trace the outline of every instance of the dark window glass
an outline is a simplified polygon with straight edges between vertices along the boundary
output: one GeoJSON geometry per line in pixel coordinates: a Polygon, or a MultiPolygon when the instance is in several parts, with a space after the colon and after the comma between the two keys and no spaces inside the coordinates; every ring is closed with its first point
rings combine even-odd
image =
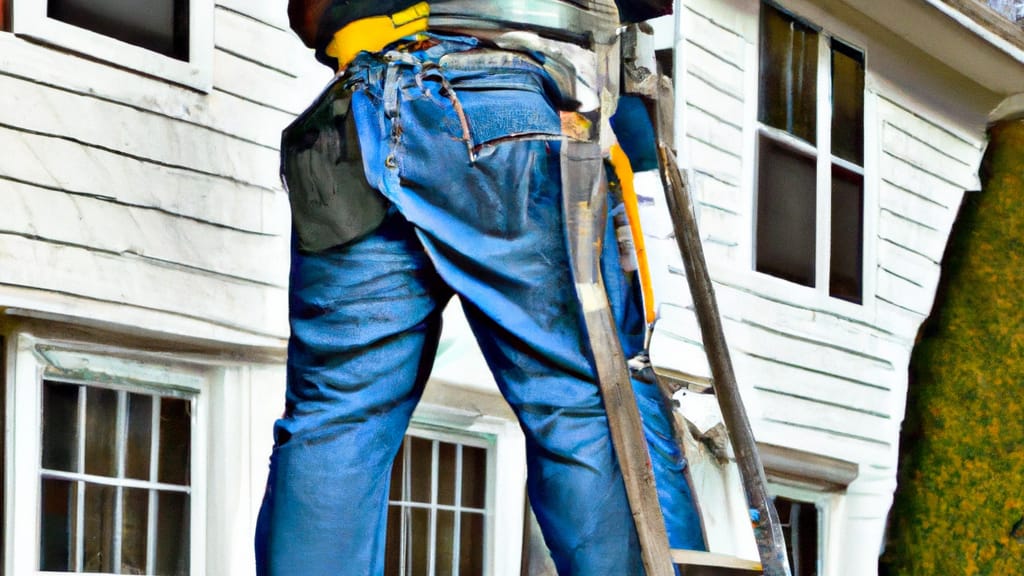
{"type": "Polygon", "coordinates": [[[655,50],[655,57],[660,73],[672,79],[674,72],[674,49],[670,48],[655,50]]]}
{"type": "Polygon", "coordinates": [[[856,50],[840,42],[832,40],[832,154],[858,165],[863,165],[864,89],[864,75],[863,54],[856,50]]]}
{"type": "Polygon", "coordinates": [[[414,508],[408,510],[410,530],[406,546],[409,553],[407,560],[407,574],[417,576],[421,575],[427,576],[429,569],[429,548],[430,510],[414,508]]]}
{"type": "Polygon", "coordinates": [[[188,576],[190,563],[189,552],[190,530],[190,499],[188,494],[171,492],[159,492],[157,518],[155,566],[156,573],[162,576],[188,576]]]}
{"type": "Polygon", "coordinates": [[[410,501],[427,503],[431,502],[432,454],[433,441],[415,437],[408,439],[410,451],[410,494],[406,496],[410,501]]]}
{"type": "MultiPolygon", "coordinates": [[[[385,559],[385,576],[401,576],[400,567],[400,561],[402,537],[402,529],[401,520],[405,509],[397,506],[389,506],[387,513],[386,552],[385,559]]],[[[392,485],[394,486],[395,482],[393,478],[392,485]]]]}
{"type": "Polygon", "coordinates": [[[808,26],[768,4],[763,4],[761,24],[759,120],[766,125],[786,131],[812,144],[816,143],[817,68],[818,64],[818,33],[808,26]]]}
{"type": "Polygon", "coordinates": [[[818,512],[815,504],[775,497],[774,502],[780,521],[787,545],[787,552],[793,576],[818,576],[818,512]]]}
{"type": "Polygon", "coordinates": [[[759,139],[758,160],[758,184],[756,242],[756,270],[807,286],[815,286],[816,224],[816,160],[762,134],[759,139]]]}
{"type": "Polygon", "coordinates": [[[863,237],[863,177],[859,174],[833,164],[832,175],[831,219],[831,245],[829,289],[831,296],[857,303],[862,301],[863,237]]]}
{"type": "Polygon", "coordinates": [[[436,538],[436,574],[440,575],[453,574],[453,561],[455,550],[455,512],[448,510],[438,510],[437,515],[436,538]]]}
{"type": "Polygon", "coordinates": [[[158,477],[160,482],[181,485],[190,485],[191,403],[188,399],[162,398],[160,402],[160,429],[159,434],[160,440],[158,477]]]}
{"type": "Polygon", "coordinates": [[[41,484],[40,571],[69,571],[74,569],[73,546],[77,505],[77,496],[76,483],[65,480],[43,478],[41,484]]]}
{"type": "Polygon", "coordinates": [[[125,477],[143,480],[150,480],[152,442],[152,435],[153,397],[137,394],[128,394],[128,408],[127,412],[128,424],[126,443],[125,470],[125,477]]]}
{"type": "Polygon", "coordinates": [[[86,483],[85,487],[83,572],[95,572],[114,573],[114,568],[113,548],[115,527],[114,507],[117,493],[116,487],[96,484],[86,483]]]}
{"type": "Polygon", "coordinates": [[[456,454],[458,447],[454,444],[443,442],[439,442],[438,481],[438,503],[444,505],[455,505],[455,499],[456,475],[457,467],[457,459],[456,454]]]}
{"type": "Polygon", "coordinates": [[[128,574],[132,575],[145,574],[147,562],[147,541],[150,491],[143,489],[124,488],[122,500],[123,511],[121,553],[121,574],[128,574]]]}
{"type": "Polygon", "coordinates": [[[460,559],[459,557],[460,575],[475,576],[482,576],[483,572],[484,534],[484,515],[476,513],[462,513],[461,518],[460,559]]]}
{"type": "Polygon", "coordinates": [[[188,8],[189,0],[48,0],[48,16],[61,21],[184,61],[189,60],[188,47],[188,8]]]}
{"type": "Polygon", "coordinates": [[[86,387],[85,472],[89,474],[111,477],[117,476],[117,429],[118,393],[113,390],[90,387],[86,387]]]}
{"type": "Polygon", "coordinates": [[[79,472],[78,465],[78,407],[80,386],[44,381],[42,392],[43,415],[42,434],[42,467],[46,469],[73,472],[79,472]]]}
{"type": "Polygon", "coordinates": [[[462,507],[484,508],[486,504],[486,494],[487,480],[486,476],[487,466],[487,451],[482,448],[467,446],[463,446],[462,493],[462,507]]]}

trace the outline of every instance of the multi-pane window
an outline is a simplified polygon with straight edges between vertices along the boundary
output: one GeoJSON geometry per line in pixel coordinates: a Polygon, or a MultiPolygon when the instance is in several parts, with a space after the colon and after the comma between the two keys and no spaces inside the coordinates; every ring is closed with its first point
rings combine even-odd
{"type": "Polygon", "coordinates": [[[42,381],[41,464],[39,471],[39,570],[50,572],[74,572],[179,576],[189,575],[192,419],[194,397],[188,394],[162,393],[51,380],[42,381]]]}
{"type": "Polygon", "coordinates": [[[805,286],[826,288],[831,297],[859,303],[863,298],[864,190],[864,56],[860,50],[824,33],[818,28],[769,2],[762,3],[760,43],[760,70],[755,269],[805,286]]]}
{"type": "Polygon", "coordinates": [[[187,62],[189,54],[189,2],[184,0],[62,0],[47,0],[47,15],[51,18],[101,34],[187,62]]]}
{"type": "Polygon", "coordinates": [[[485,440],[471,438],[423,437],[410,435],[406,437],[396,458],[392,472],[388,512],[386,576],[479,576],[484,575],[487,557],[487,539],[489,460],[488,445],[485,440]]]}
{"type": "Polygon", "coordinates": [[[774,497],[774,504],[778,513],[786,543],[787,553],[791,569],[792,576],[818,576],[821,563],[819,557],[819,527],[820,523],[818,510],[816,504],[780,497],[774,497]]]}

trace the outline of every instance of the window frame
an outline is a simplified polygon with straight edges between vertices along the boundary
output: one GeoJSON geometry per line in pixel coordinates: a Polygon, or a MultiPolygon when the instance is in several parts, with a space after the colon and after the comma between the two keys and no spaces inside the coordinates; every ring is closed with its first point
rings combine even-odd
{"type": "Polygon", "coordinates": [[[870,63],[869,40],[811,4],[794,1],[758,0],[757,25],[753,27],[753,40],[747,61],[750,65],[748,77],[747,127],[744,131],[747,144],[745,156],[751,159],[746,175],[750,188],[749,268],[761,290],[786,302],[800,303],[848,317],[866,319],[871,317],[875,298],[875,243],[877,194],[879,114],[870,63]],[[863,165],[855,170],[862,177],[861,262],[861,301],[857,303],[830,295],[832,166],[851,169],[851,162],[834,155],[832,148],[832,62],[831,53],[833,40],[860,52],[863,58],[864,82],[863,107],[863,165]],[[815,286],[809,286],[757,270],[757,247],[760,152],[759,139],[764,135],[778,145],[815,160],[815,286]],[[759,114],[761,101],[760,86],[760,58],[763,10],[767,5],[813,29],[818,35],[818,52],[815,144],[810,144],[785,131],[762,123],[759,114]]]}
{"type": "Polygon", "coordinates": [[[525,439],[517,423],[506,419],[421,402],[414,414],[406,434],[452,442],[462,442],[475,446],[488,445],[488,483],[486,495],[486,536],[484,556],[484,576],[519,576],[522,557],[523,527],[523,511],[525,504],[526,461],[525,439]]]}
{"type": "Polygon", "coordinates": [[[212,90],[214,0],[186,0],[189,4],[189,60],[184,61],[48,17],[47,12],[48,0],[10,0],[9,29],[17,35],[72,51],[115,65],[160,78],[207,93],[212,90]]]}
{"type": "Polygon", "coordinates": [[[206,572],[207,479],[207,455],[210,383],[214,373],[199,366],[170,362],[165,358],[123,349],[39,339],[27,334],[11,335],[5,351],[8,366],[7,415],[9,422],[5,466],[11,471],[4,488],[8,506],[4,516],[6,573],[61,576],[75,572],[49,572],[40,569],[40,531],[41,527],[40,492],[42,465],[42,430],[41,425],[43,380],[90,385],[178,397],[189,396],[193,398],[189,516],[190,576],[203,576],[206,572]]]}
{"type": "Polygon", "coordinates": [[[780,497],[801,503],[815,505],[818,517],[818,531],[817,552],[818,564],[816,573],[822,576],[837,576],[841,574],[842,567],[841,542],[842,531],[841,524],[846,497],[843,492],[826,492],[784,484],[769,482],[769,492],[773,498],[780,497]]]}

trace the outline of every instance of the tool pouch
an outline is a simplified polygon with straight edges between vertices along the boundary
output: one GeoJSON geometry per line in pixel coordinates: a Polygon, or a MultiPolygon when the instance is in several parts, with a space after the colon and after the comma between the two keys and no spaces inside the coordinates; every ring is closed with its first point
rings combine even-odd
{"type": "Polygon", "coordinates": [[[370,232],[382,222],[387,209],[387,202],[381,194],[370,186],[365,176],[356,128],[350,114],[351,90],[337,76],[303,113],[283,131],[281,149],[281,177],[289,197],[294,229],[300,250],[314,252],[343,244],[370,232]]]}

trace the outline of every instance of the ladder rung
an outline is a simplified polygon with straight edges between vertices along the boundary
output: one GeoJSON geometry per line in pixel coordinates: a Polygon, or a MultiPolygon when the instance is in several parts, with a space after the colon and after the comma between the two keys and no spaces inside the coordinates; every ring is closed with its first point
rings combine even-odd
{"type": "Polygon", "coordinates": [[[717,553],[677,549],[671,549],[671,555],[673,564],[690,567],[704,567],[725,568],[735,570],[755,572],[759,574],[762,572],[762,566],[760,562],[717,553]]]}

